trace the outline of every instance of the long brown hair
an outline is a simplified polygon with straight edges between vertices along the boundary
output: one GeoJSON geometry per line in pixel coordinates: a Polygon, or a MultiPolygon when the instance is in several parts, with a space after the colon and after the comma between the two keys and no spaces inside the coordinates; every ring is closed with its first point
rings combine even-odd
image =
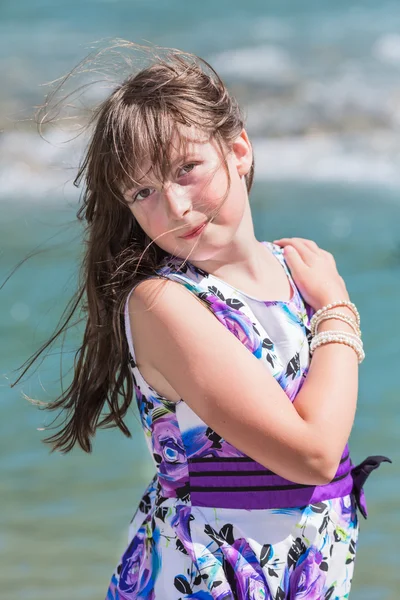
{"type": "MultiPolygon", "coordinates": [[[[135,182],[145,156],[149,158],[155,172],[163,182],[170,169],[169,161],[173,132],[179,124],[199,128],[215,141],[222,152],[242,132],[244,120],[239,106],[213,68],[201,57],[174,49],[163,49],[163,56],[148,47],[151,63],[136,73],[131,73],[95,110],[89,124],[93,131],[74,183],[77,187],[83,179],[85,184],[77,219],[86,222],[84,240],[85,252],[80,271],[80,280],[77,291],[64,312],[58,326],[49,340],[20,367],[22,373],[12,385],[16,384],[44,351],[69,328],[72,317],[80,309],[86,324],[82,342],[75,355],[73,378],[68,388],[55,400],[44,405],[49,410],[61,409],[64,419],[60,430],[43,441],[66,453],[77,443],[87,452],[91,452],[91,439],[98,427],[119,427],[126,436],[131,435],[123,420],[134,395],[133,383],[128,360],[129,356],[128,344],[124,335],[123,308],[130,290],[139,281],[154,274],[168,254],[147,236],[133,217],[123,193],[124,188],[135,182]]],[[[53,96],[49,95],[39,114],[40,123],[44,122],[53,96]]],[[[245,179],[247,190],[252,189],[254,161],[245,179]]],[[[147,48],[126,42],[132,48],[147,48]]],[[[66,82],[63,78],[57,89],[66,82]]]]}

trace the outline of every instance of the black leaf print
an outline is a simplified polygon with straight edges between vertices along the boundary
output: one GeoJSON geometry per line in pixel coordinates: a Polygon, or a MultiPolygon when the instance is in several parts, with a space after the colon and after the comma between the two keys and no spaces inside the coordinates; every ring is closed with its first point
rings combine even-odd
{"type": "Polygon", "coordinates": [[[296,538],[296,539],[292,545],[288,553],[287,563],[289,568],[294,565],[295,565],[301,555],[306,551],[306,547],[304,543],[300,538],[296,538]]]}
{"type": "Polygon", "coordinates": [[[200,268],[198,267],[194,267],[194,268],[202,277],[207,278],[209,277],[209,273],[208,273],[200,268]]]}
{"type": "Polygon", "coordinates": [[[162,496],[161,492],[161,488],[159,485],[157,488],[157,494],[156,498],[155,503],[156,506],[160,506],[162,503],[166,501],[166,498],[162,496]]]}
{"type": "Polygon", "coordinates": [[[273,342],[268,338],[264,338],[262,343],[262,347],[268,349],[268,350],[272,350],[274,346],[273,342]]]}
{"type": "Polygon", "coordinates": [[[286,369],[286,375],[287,377],[291,376],[293,380],[300,369],[300,364],[299,355],[298,351],[295,355],[289,362],[286,369]]]}
{"type": "Polygon", "coordinates": [[[334,585],[332,585],[327,591],[324,597],[324,600],[329,600],[331,597],[334,591],[334,585]]]}
{"type": "Polygon", "coordinates": [[[237,587],[237,578],[234,567],[227,561],[225,556],[222,563],[223,570],[225,574],[226,581],[228,582],[230,589],[232,593],[231,598],[239,598],[237,587]]]}
{"type": "Polygon", "coordinates": [[[316,513],[321,513],[325,511],[327,507],[325,503],[323,502],[319,502],[310,505],[311,510],[316,513]]]}
{"type": "Polygon", "coordinates": [[[183,486],[181,487],[176,489],[176,494],[178,498],[185,502],[188,502],[190,498],[190,491],[189,484],[188,482],[183,486]]]}
{"type": "Polygon", "coordinates": [[[260,567],[264,567],[267,562],[268,562],[272,554],[272,548],[271,544],[264,544],[262,547],[260,555],[260,567]]]}
{"type": "Polygon", "coordinates": [[[351,554],[355,554],[356,550],[356,544],[354,540],[351,540],[349,547],[349,551],[351,554]]]}
{"type": "Polygon", "coordinates": [[[223,541],[221,541],[219,534],[208,524],[206,524],[204,528],[204,532],[220,546],[222,545],[223,541]]]}
{"type": "Polygon", "coordinates": [[[268,573],[272,578],[272,576],[277,577],[278,577],[278,575],[276,571],[270,567],[268,569],[268,573]]]}
{"type": "Polygon", "coordinates": [[[213,537],[216,533],[212,527],[208,524],[206,524],[204,528],[204,532],[211,537],[213,537]]]}
{"type": "Polygon", "coordinates": [[[130,365],[132,368],[136,368],[136,363],[131,353],[129,351],[129,356],[128,360],[130,365]]]}
{"type": "Polygon", "coordinates": [[[334,546],[334,544],[332,544],[330,548],[330,556],[332,557],[334,546]]]}
{"type": "Polygon", "coordinates": [[[193,581],[193,585],[197,586],[200,585],[201,581],[202,581],[202,577],[200,573],[199,575],[197,575],[193,581]]]}
{"type": "Polygon", "coordinates": [[[160,465],[162,463],[162,459],[161,455],[157,454],[158,453],[153,453],[153,457],[157,465],[160,465]]]}
{"type": "Polygon", "coordinates": [[[219,289],[217,287],[213,286],[209,286],[208,289],[211,293],[218,297],[223,301],[225,301],[225,299],[223,295],[219,289]]]}
{"type": "Polygon", "coordinates": [[[319,565],[320,570],[327,572],[328,570],[328,563],[324,561],[319,565]]]}
{"type": "Polygon", "coordinates": [[[345,564],[347,565],[348,564],[352,563],[354,560],[354,556],[353,558],[349,558],[347,559],[345,564]]]}
{"type": "MultiPolygon", "coordinates": [[[[149,414],[149,413],[154,407],[152,400],[150,400],[144,395],[142,395],[142,401],[144,409],[145,414],[149,414]]],[[[137,389],[140,389],[140,385],[139,388],[137,389]]]]}
{"type": "Polygon", "coordinates": [[[269,362],[273,368],[274,366],[274,362],[271,355],[268,353],[266,357],[267,362],[269,362]]]}
{"type": "Polygon", "coordinates": [[[183,545],[183,544],[180,539],[177,539],[176,542],[176,549],[183,553],[187,555],[188,553],[183,545]]]}
{"type": "Polygon", "coordinates": [[[208,302],[208,294],[205,292],[199,292],[198,294],[198,298],[206,302],[208,302]]]}
{"type": "Polygon", "coordinates": [[[329,522],[329,518],[328,516],[324,516],[322,523],[318,531],[321,534],[327,527],[329,522]]]}
{"type": "Polygon", "coordinates": [[[285,600],[285,594],[282,588],[280,587],[278,587],[276,595],[274,600],[285,600]]]}
{"type": "Polygon", "coordinates": [[[184,575],[179,575],[175,577],[174,581],[174,585],[179,592],[186,594],[191,594],[192,590],[189,583],[185,577],[184,575]]]}
{"type": "Polygon", "coordinates": [[[218,580],[217,580],[215,581],[214,581],[211,587],[212,588],[210,589],[215,588],[222,584],[222,581],[218,580]]]}
{"type": "Polygon", "coordinates": [[[166,507],[158,507],[155,512],[155,516],[160,519],[165,523],[165,518],[168,512],[168,508],[166,507]]]}
{"type": "Polygon", "coordinates": [[[244,305],[239,299],[233,298],[229,298],[226,300],[226,304],[230,307],[236,310],[240,310],[244,305]]]}
{"type": "Polygon", "coordinates": [[[231,524],[226,524],[221,528],[220,533],[221,538],[225,540],[229,545],[233,545],[235,540],[234,541],[233,530],[233,525],[231,524]]]}
{"type": "Polygon", "coordinates": [[[167,266],[174,271],[178,272],[179,273],[186,274],[189,269],[189,264],[188,262],[184,263],[184,261],[181,261],[178,257],[171,261],[169,262],[167,266]]]}
{"type": "Polygon", "coordinates": [[[213,430],[209,427],[208,427],[205,433],[206,435],[213,443],[211,447],[213,448],[220,449],[222,448],[221,442],[223,438],[220,436],[213,430]]]}
{"type": "Polygon", "coordinates": [[[146,513],[150,510],[151,506],[150,494],[145,494],[142,498],[139,505],[139,510],[144,513],[146,513]]]}
{"type": "Polygon", "coordinates": [[[334,534],[334,536],[335,542],[339,542],[341,539],[341,538],[336,531],[335,529],[334,534]]]}

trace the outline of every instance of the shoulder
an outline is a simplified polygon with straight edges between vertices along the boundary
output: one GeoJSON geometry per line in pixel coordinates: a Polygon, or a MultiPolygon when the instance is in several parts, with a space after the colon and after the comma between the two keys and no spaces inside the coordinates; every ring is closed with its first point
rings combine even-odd
{"type": "Polygon", "coordinates": [[[216,322],[215,316],[205,302],[201,300],[191,285],[187,286],[183,283],[160,277],[154,277],[142,281],[135,287],[130,296],[128,304],[128,315],[132,332],[136,340],[146,340],[146,346],[153,351],[156,343],[160,347],[161,341],[168,338],[170,342],[183,344],[189,342],[193,329],[207,331],[215,328],[216,322]]]}
{"type": "Polygon", "coordinates": [[[165,277],[158,276],[146,279],[137,284],[130,294],[128,305],[130,315],[137,310],[142,310],[151,311],[156,314],[161,314],[170,311],[176,311],[178,307],[183,308],[192,306],[196,306],[195,300],[199,300],[196,295],[192,291],[192,286],[185,286],[182,282],[174,281],[165,277]]]}

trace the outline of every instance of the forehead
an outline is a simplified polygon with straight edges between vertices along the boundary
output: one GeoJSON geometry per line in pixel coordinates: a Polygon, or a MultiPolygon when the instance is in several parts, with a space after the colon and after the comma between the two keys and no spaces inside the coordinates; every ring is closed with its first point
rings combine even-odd
{"type": "MultiPolygon", "coordinates": [[[[154,157],[148,151],[146,157],[134,164],[133,185],[137,184],[141,185],[148,182],[156,182],[168,175],[170,170],[176,166],[179,162],[192,156],[202,156],[215,152],[217,147],[214,140],[204,132],[194,127],[190,127],[179,125],[174,130],[168,146],[163,153],[162,161],[154,161],[154,157]]],[[[160,156],[159,151],[155,155],[160,156]]]]}

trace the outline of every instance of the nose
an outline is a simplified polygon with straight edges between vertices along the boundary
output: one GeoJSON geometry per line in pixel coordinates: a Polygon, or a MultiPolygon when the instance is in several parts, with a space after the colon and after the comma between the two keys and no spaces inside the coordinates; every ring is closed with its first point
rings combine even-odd
{"type": "Polygon", "coordinates": [[[187,187],[179,185],[175,183],[170,183],[164,187],[164,194],[169,218],[180,220],[187,212],[191,210],[191,201],[187,187]]]}

